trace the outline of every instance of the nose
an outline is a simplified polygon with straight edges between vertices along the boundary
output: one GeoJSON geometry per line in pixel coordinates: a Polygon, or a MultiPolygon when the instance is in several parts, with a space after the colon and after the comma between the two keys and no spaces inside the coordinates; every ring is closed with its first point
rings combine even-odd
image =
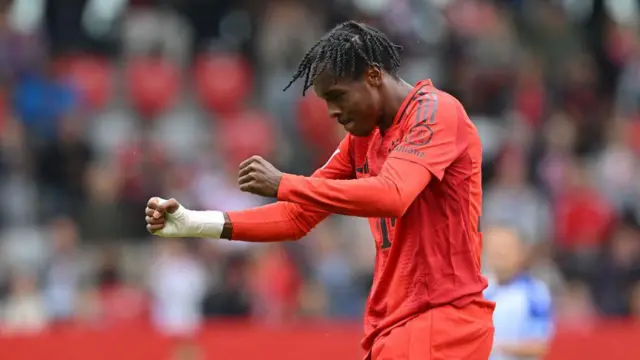
{"type": "Polygon", "coordinates": [[[328,104],[328,115],[333,119],[337,120],[340,118],[341,114],[341,113],[340,109],[333,105],[328,104]]]}

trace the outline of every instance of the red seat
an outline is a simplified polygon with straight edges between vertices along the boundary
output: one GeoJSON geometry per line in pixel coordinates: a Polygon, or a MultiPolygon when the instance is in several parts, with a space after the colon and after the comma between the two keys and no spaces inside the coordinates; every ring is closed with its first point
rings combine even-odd
{"type": "Polygon", "coordinates": [[[218,129],[216,141],[219,145],[224,158],[230,163],[235,165],[248,158],[254,155],[269,157],[275,149],[275,135],[272,122],[269,117],[260,112],[252,111],[244,111],[223,118],[218,129]]]}
{"type": "Polygon", "coordinates": [[[107,59],[99,57],[87,55],[74,55],[57,59],[54,65],[57,75],[70,82],[79,92],[84,105],[94,110],[98,110],[104,107],[111,101],[112,89],[113,69],[107,59]]]}
{"type": "Polygon", "coordinates": [[[127,66],[126,79],[127,88],[130,99],[134,107],[141,115],[147,119],[152,119],[158,116],[175,104],[180,88],[180,71],[174,64],[165,59],[157,57],[146,56],[133,59],[127,66]]]}
{"type": "Polygon", "coordinates": [[[307,95],[300,98],[297,104],[297,113],[298,127],[301,137],[315,150],[316,160],[320,165],[324,163],[329,156],[334,152],[340,140],[340,134],[337,122],[329,117],[326,104],[321,98],[312,93],[307,93],[307,95]]]}
{"type": "Polygon", "coordinates": [[[226,113],[237,111],[243,104],[246,99],[251,93],[253,85],[253,80],[250,66],[246,59],[237,54],[203,54],[196,60],[193,73],[196,90],[202,104],[208,111],[220,113],[226,113]]]}

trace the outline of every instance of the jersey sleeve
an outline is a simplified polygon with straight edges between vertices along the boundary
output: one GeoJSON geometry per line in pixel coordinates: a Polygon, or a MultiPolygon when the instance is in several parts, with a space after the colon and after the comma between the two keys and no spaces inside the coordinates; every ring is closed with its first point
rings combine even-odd
{"type": "Polygon", "coordinates": [[[413,162],[422,166],[431,172],[438,180],[442,180],[445,170],[461,153],[466,147],[465,130],[466,122],[462,120],[463,115],[461,105],[452,97],[442,93],[432,92],[422,96],[416,100],[411,110],[404,119],[403,124],[404,135],[399,143],[390,154],[389,158],[402,159],[413,162]]]}
{"type": "Polygon", "coordinates": [[[278,191],[278,199],[316,208],[338,214],[363,217],[402,217],[410,205],[428,184],[431,178],[430,172],[421,165],[402,159],[388,159],[377,176],[368,178],[345,180],[339,180],[283,174],[278,191]]]}
{"type": "Polygon", "coordinates": [[[278,199],[316,207],[328,211],[345,215],[368,217],[401,217],[434,176],[441,181],[445,171],[468,147],[470,132],[466,131],[467,122],[461,117],[466,116],[456,99],[443,93],[431,92],[416,99],[402,121],[403,135],[385,162],[378,176],[353,180],[337,180],[306,177],[284,174],[278,190],[278,199]]]}
{"type": "MultiPolygon", "coordinates": [[[[255,242],[268,242],[300,239],[314,227],[331,213],[311,204],[300,204],[284,201],[279,201],[273,204],[240,211],[227,212],[231,225],[231,239],[255,242]]],[[[352,179],[354,172],[350,152],[351,136],[347,135],[324,166],[313,173],[311,178],[336,179],[352,179]]]]}

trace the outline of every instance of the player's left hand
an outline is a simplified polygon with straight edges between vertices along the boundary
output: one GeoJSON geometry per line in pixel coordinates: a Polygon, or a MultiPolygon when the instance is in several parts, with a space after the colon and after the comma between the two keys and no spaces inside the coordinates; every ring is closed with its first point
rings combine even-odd
{"type": "Polygon", "coordinates": [[[276,197],[282,176],[282,173],[266,160],[259,156],[254,156],[240,163],[239,179],[238,181],[241,191],[247,192],[267,197],[276,197]]]}

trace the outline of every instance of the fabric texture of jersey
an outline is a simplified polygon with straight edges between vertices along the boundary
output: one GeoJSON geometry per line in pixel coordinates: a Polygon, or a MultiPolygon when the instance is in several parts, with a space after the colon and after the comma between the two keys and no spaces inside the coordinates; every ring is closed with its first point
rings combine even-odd
{"type": "Polygon", "coordinates": [[[376,340],[370,355],[366,360],[404,359],[409,360],[487,360],[490,355],[493,342],[494,329],[491,323],[494,306],[481,301],[475,301],[462,308],[458,308],[451,306],[441,306],[421,314],[376,340]]]}

